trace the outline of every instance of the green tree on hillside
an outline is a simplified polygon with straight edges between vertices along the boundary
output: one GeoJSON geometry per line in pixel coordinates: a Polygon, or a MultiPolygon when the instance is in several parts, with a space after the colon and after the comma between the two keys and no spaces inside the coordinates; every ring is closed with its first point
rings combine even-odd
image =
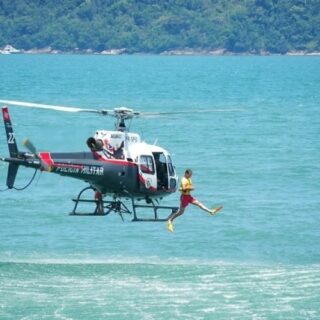
{"type": "Polygon", "coordinates": [[[285,53],[290,50],[320,51],[320,0],[247,0],[241,1],[227,0],[83,0],[0,0],[0,47],[8,44],[25,49],[50,47],[65,51],[90,49],[97,51],[114,48],[126,48],[128,53],[143,52],[158,53],[163,51],[181,49],[206,50],[225,49],[236,53],[269,51],[273,53],[285,53]]]}

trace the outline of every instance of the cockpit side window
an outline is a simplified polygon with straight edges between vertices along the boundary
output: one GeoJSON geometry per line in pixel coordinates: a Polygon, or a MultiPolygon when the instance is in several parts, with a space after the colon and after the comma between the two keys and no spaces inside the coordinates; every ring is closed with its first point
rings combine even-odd
{"type": "Polygon", "coordinates": [[[153,174],[155,173],[154,164],[152,156],[145,155],[141,155],[140,158],[140,166],[141,172],[148,174],[153,174]]]}

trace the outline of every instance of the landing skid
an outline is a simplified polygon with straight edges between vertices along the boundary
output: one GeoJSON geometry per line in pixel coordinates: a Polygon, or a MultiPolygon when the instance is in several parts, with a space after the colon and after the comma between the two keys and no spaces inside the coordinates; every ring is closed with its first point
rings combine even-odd
{"type": "Polygon", "coordinates": [[[135,204],[134,200],[132,199],[133,218],[132,221],[135,222],[162,222],[167,221],[170,215],[174,212],[178,210],[178,207],[164,206],[155,205],[153,201],[151,199],[149,200],[150,204],[143,205],[135,204]],[[149,208],[153,210],[154,217],[152,218],[139,218],[137,215],[137,208],[149,208]],[[165,210],[169,210],[171,211],[167,218],[159,218],[158,209],[165,210]]]}
{"type": "Polygon", "coordinates": [[[155,205],[151,199],[147,200],[149,204],[144,205],[136,204],[134,198],[130,197],[132,204],[132,211],[130,211],[123,201],[114,198],[114,200],[108,201],[103,200],[103,198],[94,200],[88,199],[82,199],[81,197],[84,192],[88,190],[96,191],[91,187],[89,186],[80,191],[76,199],[72,199],[75,203],[74,207],[70,215],[77,216],[105,216],[113,212],[118,214],[124,222],[123,214],[133,214],[132,222],[160,222],[167,221],[169,216],[174,212],[179,209],[176,207],[155,205]],[[153,212],[153,218],[139,218],[137,214],[137,208],[151,209],[153,212]],[[77,211],[79,203],[93,203],[95,206],[93,212],[81,212],[77,211]],[[169,210],[170,212],[167,218],[160,218],[158,211],[159,209],[164,210],[169,210]]]}

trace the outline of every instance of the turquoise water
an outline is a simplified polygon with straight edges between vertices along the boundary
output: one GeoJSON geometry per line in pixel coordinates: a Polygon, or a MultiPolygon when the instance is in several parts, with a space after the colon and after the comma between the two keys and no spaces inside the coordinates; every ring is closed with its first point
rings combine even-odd
{"type": "MultiPolygon", "coordinates": [[[[182,116],[136,119],[131,125],[131,131],[140,133],[143,139],[150,143],[154,142],[170,151],[179,176],[188,167],[193,168],[194,195],[208,206],[225,205],[222,213],[213,218],[193,207],[188,208],[185,215],[176,220],[174,234],[168,234],[164,223],[131,223],[128,215],[123,223],[118,216],[98,217],[69,217],[73,198],[86,184],[46,173],[38,174],[33,185],[24,191],[0,191],[0,319],[320,319],[320,110],[320,57],[191,57],[123,56],[116,57],[59,55],[14,56],[0,56],[1,75],[0,98],[90,108],[111,108],[122,105],[142,111],[190,111],[182,116]],[[197,110],[212,110],[210,114],[196,113],[197,110]]],[[[85,141],[97,129],[113,129],[114,120],[98,116],[9,107],[20,149],[26,136],[42,151],[86,151],[85,141]]],[[[32,176],[32,170],[20,169],[16,186],[24,186],[32,176]]],[[[0,156],[8,155],[3,123],[0,124],[0,156]]],[[[0,190],[5,189],[7,165],[0,162],[0,190]]],[[[176,205],[180,195],[174,194],[163,200],[163,204],[176,205]]]]}

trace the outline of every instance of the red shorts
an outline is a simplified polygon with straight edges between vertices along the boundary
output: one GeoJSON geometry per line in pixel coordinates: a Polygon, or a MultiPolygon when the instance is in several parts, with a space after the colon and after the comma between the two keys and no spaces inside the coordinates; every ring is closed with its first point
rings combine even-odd
{"type": "Polygon", "coordinates": [[[181,200],[181,207],[186,207],[191,203],[193,203],[197,201],[197,200],[190,195],[181,195],[180,202],[181,200]]]}

